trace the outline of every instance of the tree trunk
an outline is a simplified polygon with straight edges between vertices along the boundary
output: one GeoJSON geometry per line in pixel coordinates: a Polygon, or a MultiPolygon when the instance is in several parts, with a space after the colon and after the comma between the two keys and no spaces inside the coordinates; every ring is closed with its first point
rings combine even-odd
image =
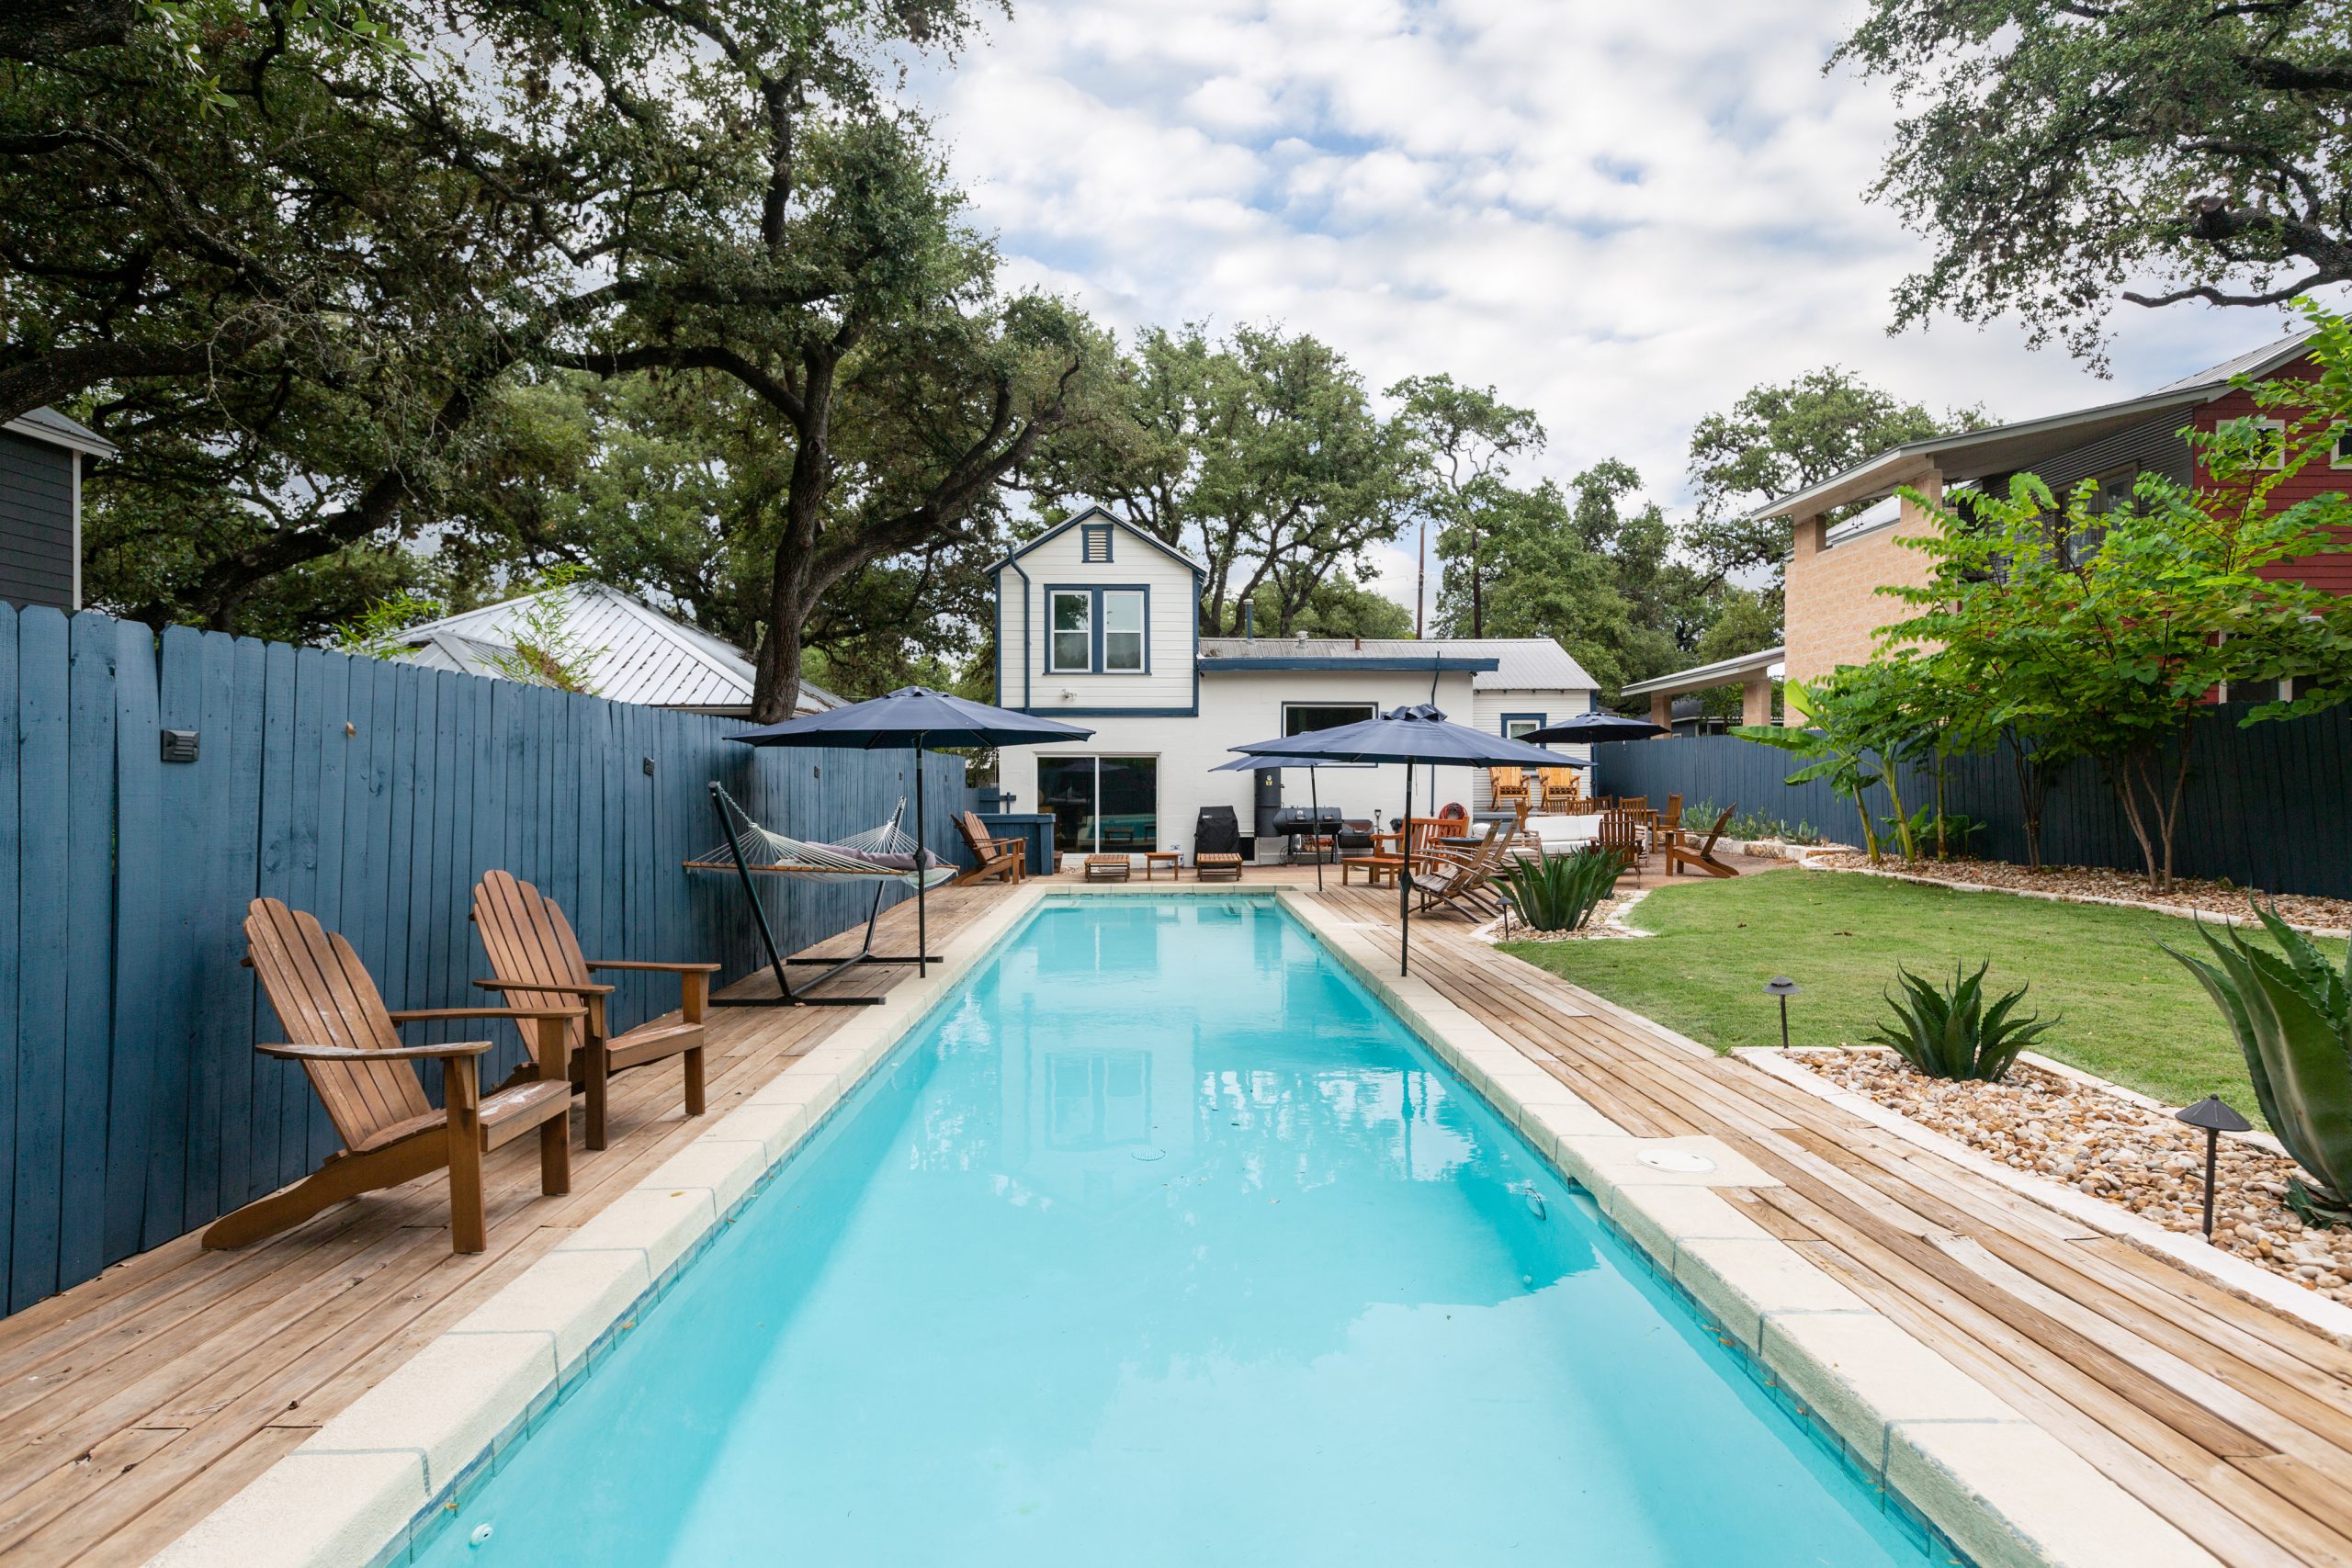
{"type": "Polygon", "coordinates": [[[1471,527],[1470,547],[1467,558],[1470,576],[1472,637],[1484,637],[1482,576],[1479,540],[1475,521],[1471,527]]]}
{"type": "Polygon", "coordinates": [[[2020,821],[2027,841],[2029,869],[2042,869],[2041,832],[2043,813],[2051,780],[2050,774],[2013,729],[2004,731],[2003,739],[2010,753],[2019,796],[2020,821]]]}

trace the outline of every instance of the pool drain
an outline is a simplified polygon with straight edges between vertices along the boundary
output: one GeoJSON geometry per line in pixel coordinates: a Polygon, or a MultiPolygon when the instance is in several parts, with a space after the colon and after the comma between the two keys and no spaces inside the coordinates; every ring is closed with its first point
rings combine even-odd
{"type": "Polygon", "coordinates": [[[1131,1150],[1131,1157],[1138,1161],[1157,1161],[1164,1157],[1165,1151],[1157,1147],[1147,1146],[1131,1150]]]}

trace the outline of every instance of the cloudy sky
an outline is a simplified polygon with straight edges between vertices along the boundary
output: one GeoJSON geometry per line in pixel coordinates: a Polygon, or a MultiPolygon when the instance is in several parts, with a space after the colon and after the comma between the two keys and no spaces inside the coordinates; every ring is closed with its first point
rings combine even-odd
{"type": "MultiPolygon", "coordinates": [[[[2112,382],[2102,382],[2055,349],[2028,352],[2018,332],[1950,323],[1888,338],[1889,291],[1923,253],[1887,212],[1862,201],[1894,115],[1883,86],[1819,69],[1859,7],[1785,0],[1016,0],[1016,12],[952,71],[917,82],[984,225],[999,233],[1015,280],[1065,292],[1124,332],[1147,323],[1276,323],[1317,334],[1347,353],[1377,389],[1407,374],[1444,370],[1538,410],[1552,437],[1537,469],[1566,476],[1605,456],[1623,457],[1679,519],[1690,426],[1755,383],[1834,362],[1930,406],[1982,402],[2003,418],[2052,412],[2154,386],[2278,335],[2282,318],[2253,311],[2120,309],[2112,382]]],[[[1409,601],[1410,560],[1393,551],[1380,563],[1383,586],[1409,601]]]]}

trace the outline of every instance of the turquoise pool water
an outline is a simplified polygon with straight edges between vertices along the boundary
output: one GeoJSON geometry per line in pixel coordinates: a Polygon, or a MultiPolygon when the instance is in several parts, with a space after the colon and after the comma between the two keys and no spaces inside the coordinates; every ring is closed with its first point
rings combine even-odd
{"type": "Polygon", "coordinates": [[[419,1556],[433,1565],[759,1564],[1157,1568],[1160,1565],[1865,1565],[1930,1561],[1866,1489],[1808,1439],[1528,1148],[1292,919],[1267,902],[1185,898],[1050,901],[910,1037],[419,1556]]]}

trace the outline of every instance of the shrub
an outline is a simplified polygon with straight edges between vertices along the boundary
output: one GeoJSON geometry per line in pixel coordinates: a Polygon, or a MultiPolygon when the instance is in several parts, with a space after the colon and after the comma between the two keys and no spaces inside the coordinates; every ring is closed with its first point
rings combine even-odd
{"type": "Polygon", "coordinates": [[[2033,1040],[2061,1021],[2010,1016],[2030,987],[2007,993],[1987,1008],[1984,1002],[1983,979],[1990,964],[1982,964],[1974,975],[1963,976],[1956,964],[1953,983],[1942,988],[1897,967],[1903,996],[1886,995],[1894,1016],[1869,1042],[1891,1047],[1925,1076],[1947,1079],[1998,1081],[2033,1040]]]}
{"type": "Polygon", "coordinates": [[[2307,1222],[2322,1226],[2352,1224],[2352,949],[2340,974],[2333,969],[2314,944],[2267,909],[2255,910],[2281,951],[2277,954],[2253,943],[2235,927],[2199,924],[2198,930],[2212,956],[2211,963],[2165,947],[2203,983],[2239,1043],[2262,1111],[2275,1134],[2309,1179],[2292,1181],[2288,1201],[2307,1222]]]}
{"type": "Polygon", "coordinates": [[[1536,931],[1571,931],[1584,928],[1597,905],[1609,895],[1629,862],[1622,851],[1603,850],[1596,846],[1562,855],[1543,854],[1532,860],[1521,859],[1509,865],[1504,874],[1510,902],[1525,923],[1536,931]]]}

